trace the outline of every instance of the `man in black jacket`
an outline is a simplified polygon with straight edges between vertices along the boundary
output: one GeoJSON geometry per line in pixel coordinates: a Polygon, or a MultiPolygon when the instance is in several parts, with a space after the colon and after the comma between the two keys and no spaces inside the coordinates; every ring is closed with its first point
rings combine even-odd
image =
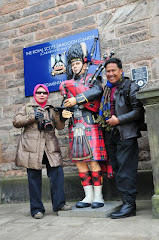
{"type": "Polygon", "coordinates": [[[141,136],[139,128],[138,121],[143,115],[143,107],[140,101],[136,98],[136,94],[139,89],[138,85],[133,81],[131,82],[129,91],[126,92],[128,96],[125,96],[125,92],[124,88],[130,80],[124,77],[123,78],[123,73],[122,64],[121,60],[116,58],[112,58],[107,61],[106,66],[106,71],[107,81],[101,103],[99,112],[99,116],[98,121],[104,129],[105,141],[106,149],[112,165],[116,178],[116,185],[119,190],[122,194],[122,198],[123,204],[120,210],[109,215],[114,219],[122,218],[136,215],[136,202],[135,204],[136,196],[136,183],[138,160],[138,147],[137,138],[141,136]],[[126,102],[126,97],[130,103],[128,105],[126,102]]]}

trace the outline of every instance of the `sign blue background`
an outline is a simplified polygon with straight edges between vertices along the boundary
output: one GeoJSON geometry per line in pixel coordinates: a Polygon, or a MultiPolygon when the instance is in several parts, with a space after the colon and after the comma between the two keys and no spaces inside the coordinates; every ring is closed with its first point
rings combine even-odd
{"type": "MultiPolygon", "coordinates": [[[[87,46],[89,52],[92,46],[95,37],[98,37],[98,29],[93,30],[74,35],[60,39],[29,47],[23,49],[24,69],[25,91],[25,96],[32,96],[35,85],[40,83],[45,84],[48,88],[50,92],[59,91],[59,86],[61,82],[67,79],[66,74],[61,74],[52,76],[51,57],[52,54],[57,55],[55,54],[67,52],[68,49],[72,44],[77,43],[85,42],[87,46]]],[[[100,50],[99,41],[98,39],[95,54],[94,52],[93,58],[100,61],[100,50]]],[[[91,71],[93,74],[97,66],[92,65],[89,70],[89,74],[91,71]]]]}

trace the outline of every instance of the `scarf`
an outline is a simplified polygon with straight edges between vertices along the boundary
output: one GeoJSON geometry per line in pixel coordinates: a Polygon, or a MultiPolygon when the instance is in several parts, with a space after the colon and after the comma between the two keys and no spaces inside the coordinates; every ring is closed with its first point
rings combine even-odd
{"type": "Polygon", "coordinates": [[[41,84],[37,84],[34,88],[33,95],[35,100],[38,104],[39,105],[43,108],[46,106],[47,100],[45,102],[41,103],[38,102],[36,98],[36,94],[35,94],[38,88],[41,87],[45,89],[48,93],[47,98],[48,100],[49,91],[47,87],[45,86],[47,85],[41,84]]]}
{"type": "Polygon", "coordinates": [[[106,123],[106,119],[107,121],[111,116],[111,106],[110,101],[111,89],[116,86],[120,84],[123,79],[122,75],[119,80],[116,84],[112,84],[108,81],[107,81],[104,91],[101,101],[100,105],[98,118],[96,120],[97,123],[101,125],[101,127],[105,128],[108,132],[109,131],[113,128],[111,126],[106,123]]]}

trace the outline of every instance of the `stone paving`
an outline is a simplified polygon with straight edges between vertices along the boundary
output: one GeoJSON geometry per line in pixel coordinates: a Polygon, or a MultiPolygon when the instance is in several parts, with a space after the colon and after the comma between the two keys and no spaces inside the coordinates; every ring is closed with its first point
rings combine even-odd
{"type": "MultiPolygon", "coordinates": [[[[106,215],[96,217],[91,214],[91,210],[87,209],[87,212],[90,212],[90,216],[82,216],[80,211],[78,210],[80,217],[76,212],[76,217],[72,216],[67,216],[62,215],[62,212],[57,213],[53,213],[52,210],[51,203],[45,203],[46,212],[44,218],[39,220],[35,219],[30,216],[29,209],[29,203],[9,204],[0,204],[0,240],[69,240],[136,240],[159,240],[159,219],[153,219],[152,215],[151,206],[151,201],[137,201],[137,214],[135,217],[130,217],[124,219],[114,220],[104,216],[106,215]]],[[[110,207],[111,203],[104,202],[107,207],[104,207],[103,210],[104,211],[110,207]]],[[[121,204],[119,201],[116,206],[121,204]]],[[[114,204],[112,201],[112,205],[114,208],[114,204]]],[[[75,203],[71,203],[72,207],[75,203]]],[[[76,211],[73,206],[74,211],[76,211]]],[[[98,212],[102,210],[97,211],[98,212]]]]}

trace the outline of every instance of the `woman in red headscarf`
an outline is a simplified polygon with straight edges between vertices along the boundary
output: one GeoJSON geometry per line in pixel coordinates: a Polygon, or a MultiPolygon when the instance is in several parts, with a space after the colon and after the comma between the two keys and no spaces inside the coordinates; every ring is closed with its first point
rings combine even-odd
{"type": "Polygon", "coordinates": [[[29,189],[30,199],[30,204],[31,214],[34,218],[38,219],[43,217],[45,210],[41,198],[42,176],[42,164],[46,164],[47,174],[50,180],[51,191],[51,195],[53,207],[53,211],[65,210],[69,210],[71,207],[65,204],[64,179],[62,164],[62,158],[58,140],[55,134],[55,128],[59,130],[64,128],[65,124],[60,118],[59,112],[55,112],[53,106],[49,103],[48,99],[49,93],[48,89],[44,84],[39,84],[35,86],[33,94],[35,99],[30,103],[24,104],[14,118],[13,123],[14,127],[24,129],[21,135],[18,146],[17,150],[16,159],[16,165],[22,167],[26,167],[27,169],[29,189]]]}

